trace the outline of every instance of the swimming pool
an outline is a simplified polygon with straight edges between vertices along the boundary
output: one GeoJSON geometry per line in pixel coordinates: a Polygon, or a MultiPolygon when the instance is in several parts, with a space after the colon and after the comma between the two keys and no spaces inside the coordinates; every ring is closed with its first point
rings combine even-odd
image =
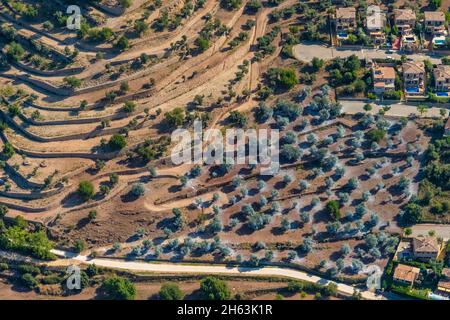
{"type": "Polygon", "coordinates": [[[448,97],[449,95],[449,93],[447,92],[436,92],[436,94],[435,92],[436,96],[441,97],[448,97]]]}
{"type": "Polygon", "coordinates": [[[347,38],[348,36],[348,34],[346,33],[337,33],[337,36],[340,38],[347,38]]]}
{"type": "Polygon", "coordinates": [[[443,40],[435,40],[434,43],[440,45],[441,45],[445,44],[445,41],[443,40]]]}
{"type": "Polygon", "coordinates": [[[406,92],[411,93],[417,93],[419,92],[419,88],[417,87],[413,87],[409,88],[406,88],[406,92]]]}

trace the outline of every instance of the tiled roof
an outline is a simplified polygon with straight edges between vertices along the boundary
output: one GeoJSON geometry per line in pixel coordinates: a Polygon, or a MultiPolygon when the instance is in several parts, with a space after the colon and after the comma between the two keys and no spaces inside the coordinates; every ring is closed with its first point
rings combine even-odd
{"type": "Polygon", "coordinates": [[[436,238],[437,237],[422,237],[418,238],[414,238],[413,241],[413,248],[414,252],[428,253],[432,253],[440,251],[439,250],[439,244],[436,238]]]}
{"type": "Polygon", "coordinates": [[[425,20],[428,21],[445,21],[445,16],[443,12],[439,11],[426,11],[424,12],[425,20]]]}
{"type": "Polygon", "coordinates": [[[436,81],[438,80],[442,80],[449,79],[450,77],[450,65],[438,65],[433,71],[434,77],[436,81]]]}
{"type": "Polygon", "coordinates": [[[438,283],[438,288],[442,288],[448,290],[450,290],[450,281],[448,280],[440,280],[438,283]]]}
{"type": "Polygon", "coordinates": [[[419,268],[401,264],[398,264],[395,270],[394,275],[394,279],[402,280],[408,282],[413,282],[419,274],[420,273],[420,269],[419,268]]]}
{"type": "Polygon", "coordinates": [[[374,70],[374,78],[377,79],[395,79],[395,72],[394,68],[390,67],[375,67],[374,70]]]}
{"type": "Polygon", "coordinates": [[[395,19],[404,20],[414,20],[416,19],[416,15],[415,12],[410,9],[396,9],[395,11],[394,9],[395,19]]]}
{"type": "Polygon", "coordinates": [[[425,71],[423,62],[415,61],[410,61],[412,62],[407,62],[403,63],[402,67],[403,69],[403,73],[424,73],[425,71]]]}
{"type": "Polygon", "coordinates": [[[348,19],[355,18],[356,16],[356,9],[353,7],[350,7],[346,8],[337,8],[336,11],[336,18],[341,19],[348,19]]]}

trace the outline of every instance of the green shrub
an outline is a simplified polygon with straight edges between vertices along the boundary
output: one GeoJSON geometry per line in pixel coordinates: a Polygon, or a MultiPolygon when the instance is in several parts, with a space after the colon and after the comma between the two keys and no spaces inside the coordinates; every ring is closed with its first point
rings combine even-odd
{"type": "Polygon", "coordinates": [[[114,134],[110,139],[108,143],[109,147],[113,150],[119,150],[123,149],[126,145],[126,142],[125,137],[119,134],[114,134]]]}
{"type": "Polygon", "coordinates": [[[325,208],[331,219],[335,220],[339,220],[341,216],[340,210],[340,206],[338,201],[334,200],[329,200],[331,201],[328,201],[325,208]]]}
{"type": "Polygon", "coordinates": [[[183,300],[184,296],[184,294],[180,289],[178,285],[174,283],[166,283],[164,284],[163,284],[159,292],[159,296],[161,300],[183,300]]]}
{"type": "Polygon", "coordinates": [[[21,277],[21,281],[25,287],[26,287],[31,290],[36,289],[39,283],[38,282],[31,274],[27,273],[21,277]]]}
{"type": "Polygon", "coordinates": [[[115,276],[105,280],[101,287],[102,290],[109,299],[116,300],[134,300],[136,296],[136,290],[134,284],[127,279],[120,277],[115,276]]]}
{"type": "Polygon", "coordinates": [[[95,192],[92,182],[88,181],[82,181],[79,183],[78,190],[78,194],[86,201],[90,199],[94,196],[95,192]]]}
{"type": "Polygon", "coordinates": [[[200,290],[204,297],[209,300],[228,300],[231,298],[231,294],[230,290],[227,285],[224,281],[212,276],[210,276],[203,279],[200,284],[200,290]]]}

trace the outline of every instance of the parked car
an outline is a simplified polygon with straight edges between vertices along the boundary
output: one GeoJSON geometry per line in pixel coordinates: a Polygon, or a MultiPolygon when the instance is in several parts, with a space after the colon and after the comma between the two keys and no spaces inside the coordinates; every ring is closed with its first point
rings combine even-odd
{"type": "Polygon", "coordinates": [[[387,49],[386,52],[387,54],[391,54],[395,52],[391,49],[387,49]]]}

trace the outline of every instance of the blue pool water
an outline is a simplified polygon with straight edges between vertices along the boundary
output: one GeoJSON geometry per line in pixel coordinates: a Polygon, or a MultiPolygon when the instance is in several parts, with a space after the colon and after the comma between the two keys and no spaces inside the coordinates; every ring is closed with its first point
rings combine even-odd
{"type": "Polygon", "coordinates": [[[337,33],[338,37],[342,37],[343,38],[347,37],[348,34],[346,33],[338,33],[338,35],[337,33]]]}
{"type": "Polygon", "coordinates": [[[436,92],[436,96],[443,97],[448,97],[449,95],[449,93],[447,92],[436,92]]]}
{"type": "Polygon", "coordinates": [[[419,92],[419,88],[417,87],[413,87],[409,88],[406,88],[406,92],[411,93],[417,93],[419,92]]]}

